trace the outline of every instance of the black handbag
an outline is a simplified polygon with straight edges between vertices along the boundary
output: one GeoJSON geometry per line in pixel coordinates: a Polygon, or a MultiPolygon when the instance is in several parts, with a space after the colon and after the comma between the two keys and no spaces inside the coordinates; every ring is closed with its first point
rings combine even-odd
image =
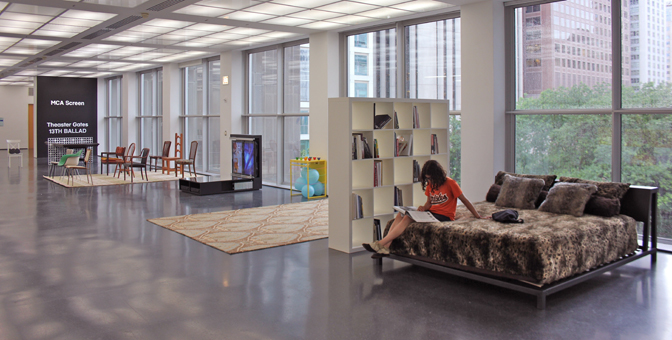
{"type": "Polygon", "coordinates": [[[492,219],[499,222],[506,223],[524,223],[524,220],[518,218],[519,216],[518,212],[516,210],[508,209],[507,209],[502,211],[496,212],[492,214],[492,219]]]}
{"type": "Polygon", "coordinates": [[[16,148],[10,148],[9,150],[9,154],[18,154],[20,153],[20,149],[16,148]]]}

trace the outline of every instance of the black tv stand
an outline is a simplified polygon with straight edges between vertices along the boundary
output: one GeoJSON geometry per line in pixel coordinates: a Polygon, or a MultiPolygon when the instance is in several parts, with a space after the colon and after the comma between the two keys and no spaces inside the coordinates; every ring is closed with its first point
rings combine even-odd
{"type": "Polygon", "coordinates": [[[218,176],[203,176],[205,177],[187,178],[181,178],[179,181],[180,190],[184,192],[196,195],[206,195],[257,190],[261,189],[261,177],[249,178],[235,177],[231,179],[222,179],[218,176]]]}

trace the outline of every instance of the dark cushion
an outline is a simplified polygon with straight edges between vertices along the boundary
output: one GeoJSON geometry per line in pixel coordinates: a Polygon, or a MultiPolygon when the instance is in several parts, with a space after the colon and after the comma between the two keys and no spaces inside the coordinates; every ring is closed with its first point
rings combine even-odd
{"type": "Polygon", "coordinates": [[[501,171],[499,171],[495,177],[495,184],[502,185],[504,180],[504,176],[508,174],[509,175],[517,177],[530,178],[536,178],[541,179],[545,182],[543,190],[548,191],[553,185],[557,176],[555,175],[539,175],[519,174],[501,171]]]}
{"type": "Polygon", "coordinates": [[[621,200],[631,185],[629,183],[611,182],[601,182],[581,179],[577,178],[569,177],[560,177],[558,182],[579,183],[586,183],[595,185],[598,189],[595,195],[606,198],[613,198],[621,200]]]}
{"type": "Polygon", "coordinates": [[[542,190],[539,195],[535,203],[535,208],[539,208],[540,206],[546,198],[548,194],[548,191],[542,190]]]}
{"type": "Polygon", "coordinates": [[[486,201],[488,202],[492,202],[494,203],[497,199],[498,196],[501,189],[501,186],[496,184],[493,184],[488,191],[488,193],[486,195],[486,201]]]}
{"type": "Polygon", "coordinates": [[[593,195],[586,204],[585,208],[584,213],[594,215],[606,217],[612,217],[619,214],[621,206],[620,200],[616,199],[611,199],[593,195]]]}
{"type": "Polygon", "coordinates": [[[597,187],[593,184],[581,183],[565,183],[561,182],[556,184],[552,187],[543,203],[540,205],[539,210],[542,211],[560,214],[567,214],[579,217],[583,216],[586,204],[593,194],[597,191],[597,187]]]}
{"type": "Polygon", "coordinates": [[[521,209],[535,209],[535,203],[544,185],[543,179],[516,177],[506,174],[505,173],[503,183],[500,191],[495,203],[496,206],[511,207],[521,209]]]}

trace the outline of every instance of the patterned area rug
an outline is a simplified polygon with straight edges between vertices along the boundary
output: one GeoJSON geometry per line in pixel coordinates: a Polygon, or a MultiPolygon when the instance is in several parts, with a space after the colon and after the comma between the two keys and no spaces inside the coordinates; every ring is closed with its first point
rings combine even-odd
{"type": "Polygon", "coordinates": [[[328,237],[328,199],[321,200],[272,206],[199,214],[150,219],[148,221],[186,236],[227,253],[232,254],[310,241],[328,237]]]}
{"type": "MultiPolygon", "coordinates": [[[[148,171],[148,181],[143,180],[138,171],[132,182],[129,175],[125,181],[122,174],[120,178],[114,177],[112,175],[98,174],[93,174],[93,186],[91,183],[87,183],[86,175],[82,173],[80,176],[74,176],[74,182],[71,180],[69,185],[67,176],[54,176],[53,178],[48,176],[42,176],[46,179],[68,188],[81,187],[101,186],[120,185],[168,181],[175,181],[182,177],[177,177],[173,174],[170,175],[157,172],[148,171]]],[[[185,179],[187,175],[185,172],[185,179]]]]}

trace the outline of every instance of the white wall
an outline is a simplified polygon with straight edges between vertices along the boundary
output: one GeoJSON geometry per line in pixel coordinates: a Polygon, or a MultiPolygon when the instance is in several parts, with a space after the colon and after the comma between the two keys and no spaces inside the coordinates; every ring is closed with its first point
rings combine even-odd
{"type": "Polygon", "coordinates": [[[466,196],[472,201],[480,201],[484,199],[497,171],[505,169],[505,61],[504,8],[503,3],[487,1],[462,6],[461,11],[462,111],[461,149],[462,156],[461,160],[462,188],[466,196]]]}
{"type": "Polygon", "coordinates": [[[28,148],[28,138],[29,134],[28,127],[28,104],[34,103],[34,96],[28,96],[28,87],[22,86],[0,86],[0,113],[0,117],[4,118],[4,126],[0,126],[0,149],[6,149],[6,139],[16,139],[21,140],[21,148],[28,148]]]}
{"type": "Polygon", "coordinates": [[[163,64],[162,104],[163,141],[171,141],[171,155],[174,155],[175,145],[175,133],[181,133],[179,116],[181,111],[181,83],[180,70],[177,63],[163,64]]]}
{"type": "Polygon", "coordinates": [[[310,155],[328,160],[328,115],[329,107],[328,98],[339,97],[340,62],[340,53],[339,34],[335,32],[324,32],[310,35],[309,39],[310,47],[310,72],[309,76],[310,106],[309,123],[310,145],[310,155]]]}
{"type": "Polygon", "coordinates": [[[242,115],[244,108],[244,93],[245,79],[243,51],[231,51],[220,54],[220,77],[228,76],[229,84],[220,86],[220,177],[226,179],[231,179],[231,167],[232,151],[230,145],[230,134],[240,134],[242,129],[242,115]]]}

